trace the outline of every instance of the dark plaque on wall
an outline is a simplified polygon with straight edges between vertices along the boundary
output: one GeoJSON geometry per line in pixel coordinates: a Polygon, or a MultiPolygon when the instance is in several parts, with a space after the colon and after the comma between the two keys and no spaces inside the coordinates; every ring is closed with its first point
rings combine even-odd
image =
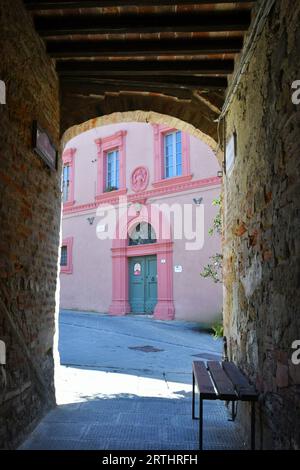
{"type": "Polygon", "coordinates": [[[57,170],[57,150],[47,133],[40,127],[37,121],[33,121],[33,149],[44,161],[52,170],[57,170]]]}

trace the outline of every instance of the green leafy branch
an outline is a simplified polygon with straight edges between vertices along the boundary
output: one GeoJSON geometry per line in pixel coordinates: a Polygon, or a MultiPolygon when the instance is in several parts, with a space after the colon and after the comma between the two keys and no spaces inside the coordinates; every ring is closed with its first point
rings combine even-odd
{"type": "MultiPolygon", "coordinates": [[[[222,276],[223,256],[221,253],[217,253],[210,257],[211,262],[204,266],[203,271],[199,274],[204,278],[211,278],[214,283],[222,283],[222,276]]],[[[221,206],[222,202],[221,197],[214,199],[212,204],[219,207],[219,210],[215,217],[213,221],[213,226],[210,228],[208,233],[212,236],[215,233],[221,235],[222,231],[222,225],[221,206]]]]}
{"type": "Polygon", "coordinates": [[[219,206],[219,210],[213,221],[213,226],[210,228],[208,233],[212,236],[215,232],[216,233],[220,235],[222,234],[222,227],[221,208],[221,197],[214,199],[212,203],[213,206],[219,206]]]}
{"type": "Polygon", "coordinates": [[[212,279],[214,283],[222,283],[222,269],[223,255],[218,253],[217,254],[210,257],[211,261],[213,262],[209,263],[205,266],[204,265],[203,271],[199,274],[204,278],[210,278],[212,279]]]}
{"type": "Polygon", "coordinates": [[[220,321],[212,325],[213,334],[213,338],[216,340],[223,337],[224,335],[224,329],[222,321],[220,321]]]}

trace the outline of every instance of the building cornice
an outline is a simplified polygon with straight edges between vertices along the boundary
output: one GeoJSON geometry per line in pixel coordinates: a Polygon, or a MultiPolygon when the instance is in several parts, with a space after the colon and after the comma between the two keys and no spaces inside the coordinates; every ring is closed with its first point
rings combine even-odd
{"type": "MultiPolygon", "coordinates": [[[[222,178],[216,176],[196,180],[186,181],[176,182],[158,187],[138,193],[131,193],[126,196],[128,202],[141,202],[144,204],[148,199],[164,195],[183,192],[189,190],[221,185],[222,178]]],[[[87,211],[94,209],[96,210],[100,205],[106,204],[115,205],[119,203],[119,197],[124,195],[126,191],[112,191],[109,193],[103,193],[103,195],[98,195],[95,201],[88,203],[79,205],[75,205],[71,207],[64,207],[63,214],[67,215],[87,211]]]]}

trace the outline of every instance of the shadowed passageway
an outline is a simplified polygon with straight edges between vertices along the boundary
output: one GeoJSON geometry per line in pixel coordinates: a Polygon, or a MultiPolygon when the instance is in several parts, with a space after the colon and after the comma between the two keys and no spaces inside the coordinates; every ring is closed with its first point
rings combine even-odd
{"type": "MultiPolygon", "coordinates": [[[[210,334],[199,331],[199,324],[177,321],[171,322],[155,321],[146,316],[110,317],[105,315],[68,312],[62,312],[60,318],[60,353],[62,366],[58,370],[56,383],[58,407],[47,415],[25,443],[22,449],[143,449],[197,449],[198,437],[198,424],[191,419],[191,364],[194,359],[217,360],[221,358],[221,342],[213,340],[210,334]]],[[[243,449],[243,445],[237,425],[228,421],[228,413],[223,403],[205,402],[204,449],[243,449]]]]}

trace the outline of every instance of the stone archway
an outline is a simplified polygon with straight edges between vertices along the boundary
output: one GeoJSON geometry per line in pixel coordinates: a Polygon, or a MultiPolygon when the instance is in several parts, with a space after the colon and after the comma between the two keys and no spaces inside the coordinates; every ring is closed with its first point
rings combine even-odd
{"type": "Polygon", "coordinates": [[[166,125],[171,128],[176,128],[198,138],[210,146],[215,153],[221,165],[223,158],[223,154],[221,142],[222,136],[222,129],[218,129],[218,125],[217,121],[219,114],[201,101],[196,100],[189,102],[183,101],[173,98],[162,96],[154,96],[147,94],[137,94],[129,95],[123,94],[117,97],[108,96],[102,101],[90,98],[82,102],[82,97],[73,97],[72,102],[68,103],[69,97],[67,96],[62,109],[63,120],[61,124],[62,138],[62,148],[71,139],[75,137],[81,133],[96,127],[123,122],[141,122],[166,125]],[[78,100],[78,104],[80,111],[80,115],[76,115],[77,106],[74,106],[74,99],[78,100]],[[68,108],[72,109],[72,113],[68,112],[68,108]],[[90,106],[86,107],[89,102],[90,106]],[[107,103],[105,107],[103,103],[107,103]]]}

